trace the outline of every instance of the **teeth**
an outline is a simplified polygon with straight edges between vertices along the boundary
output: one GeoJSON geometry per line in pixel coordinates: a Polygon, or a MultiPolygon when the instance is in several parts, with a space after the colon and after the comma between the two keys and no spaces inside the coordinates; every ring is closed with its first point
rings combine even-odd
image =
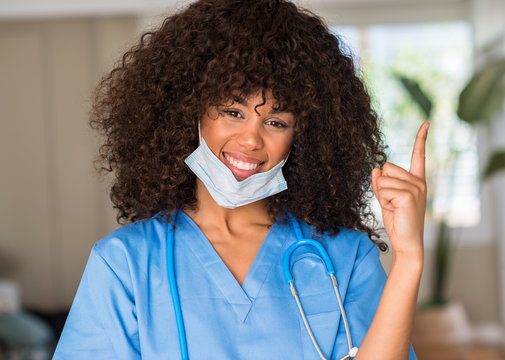
{"type": "Polygon", "coordinates": [[[241,160],[237,160],[231,157],[227,154],[225,154],[225,158],[234,166],[239,169],[244,170],[253,170],[257,168],[258,166],[258,164],[244,162],[241,160]]]}

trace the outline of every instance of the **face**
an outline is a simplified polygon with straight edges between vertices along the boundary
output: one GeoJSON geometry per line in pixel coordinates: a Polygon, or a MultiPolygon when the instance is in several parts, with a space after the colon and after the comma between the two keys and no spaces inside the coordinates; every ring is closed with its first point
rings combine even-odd
{"type": "Polygon", "coordinates": [[[276,102],[268,91],[266,95],[266,103],[260,106],[256,106],[263,103],[262,95],[259,91],[257,94],[244,98],[236,97],[224,105],[208,108],[206,113],[201,120],[201,134],[211,151],[230,169],[237,180],[241,181],[256,173],[268,171],[287,157],[293,140],[294,120],[293,114],[288,112],[282,112],[276,109],[276,102]]]}

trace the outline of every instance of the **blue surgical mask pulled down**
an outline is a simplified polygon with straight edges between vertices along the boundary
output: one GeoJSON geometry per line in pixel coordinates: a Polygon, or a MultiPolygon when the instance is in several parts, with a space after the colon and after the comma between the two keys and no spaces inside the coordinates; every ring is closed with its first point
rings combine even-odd
{"type": "Polygon", "coordinates": [[[230,169],[217,157],[213,153],[201,137],[200,146],[185,159],[185,162],[199,179],[203,182],[209,192],[218,205],[223,207],[232,209],[241,206],[266,198],[287,189],[287,183],[282,173],[282,167],[286,160],[282,161],[271,169],[265,172],[254,174],[241,181],[237,180],[230,169]]]}

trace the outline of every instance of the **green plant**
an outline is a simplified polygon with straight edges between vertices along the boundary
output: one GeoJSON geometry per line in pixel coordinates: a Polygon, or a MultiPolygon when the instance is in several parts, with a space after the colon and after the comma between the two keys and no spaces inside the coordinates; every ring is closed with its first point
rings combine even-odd
{"type": "MultiPolygon", "coordinates": [[[[459,97],[459,105],[457,111],[459,118],[464,121],[473,125],[485,123],[495,116],[503,107],[505,96],[505,58],[503,58],[489,63],[474,74],[462,91],[459,97]]],[[[498,172],[505,169],[505,148],[492,153],[482,174],[482,178],[486,179],[498,172]]]]}

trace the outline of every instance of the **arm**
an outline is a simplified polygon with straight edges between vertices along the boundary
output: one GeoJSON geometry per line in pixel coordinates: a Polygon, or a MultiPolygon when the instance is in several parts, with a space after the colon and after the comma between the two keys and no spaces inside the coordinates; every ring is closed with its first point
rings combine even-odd
{"type": "Polygon", "coordinates": [[[422,268],[422,264],[411,263],[406,259],[394,259],[393,264],[374,318],[355,358],[356,360],[369,359],[408,359],[410,350],[410,339],[413,320],[422,268]]]}
{"type": "Polygon", "coordinates": [[[372,176],[372,188],[382,208],[384,224],[393,249],[393,264],[374,318],[355,358],[359,360],[375,359],[393,360],[408,359],[410,347],[410,338],[424,258],[423,240],[424,217],[426,198],[425,172],[424,168],[425,144],[429,123],[423,123],[417,135],[414,147],[410,171],[406,171],[392,164],[386,164],[382,170],[374,169],[372,176]]]}

